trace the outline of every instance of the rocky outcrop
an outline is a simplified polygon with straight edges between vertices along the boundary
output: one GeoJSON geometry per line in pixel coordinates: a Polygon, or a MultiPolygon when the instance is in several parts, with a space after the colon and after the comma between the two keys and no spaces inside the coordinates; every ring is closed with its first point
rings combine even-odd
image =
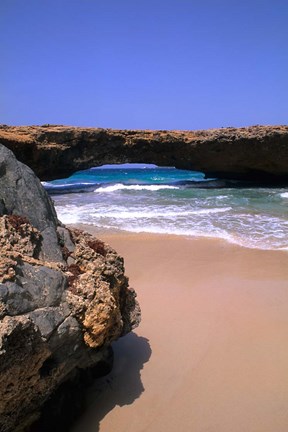
{"type": "Polygon", "coordinates": [[[0,142],[14,151],[18,159],[29,164],[42,180],[49,180],[68,176],[75,171],[104,164],[134,162],[154,163],[161,166],[174,166],[178,168],[203,171],[209,177],[265,182],[288,183],[288,126],[255,126],[244,128],[230,128],[212,129],[204,131],[148,131],[99,129],[44,125],[45,126],[13,127],[1,125],[0,130],[0,142]]]}
{"type": "Polygon", "coordinates": [[[108,245],[82,231],[69,229],[59,223],[52,203],[38,179],[29,168],[17,161],[11,151],[0,145],[0,194],[1,200],[0,217],[0,432],[22,431],[37,419],[41,407],[59,385],[80,370],[92,367],[111,358],[109,347],[110,343],[139,324],[140,312],[134,290],[128,287],[128,280],[124,273],[123,259],[108,245]]]}

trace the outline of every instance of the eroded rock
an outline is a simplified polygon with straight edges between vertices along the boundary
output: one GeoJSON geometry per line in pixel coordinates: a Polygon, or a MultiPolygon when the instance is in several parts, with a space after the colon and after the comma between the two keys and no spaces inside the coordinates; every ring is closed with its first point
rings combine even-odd
{"type": "Polygon", "coordinates": [[[162,166],[171,166],[179,168],[204,172],[207,177],[214,178],[245,180],[260,183],[288,184],[287,166],[288,162],[288,126],[254,126],[239,128],[234,127],[193,131],[137,130],[118,130],[94,128],[86,128],[51,125],[14,127],[2,125],[0,129],[0,142],[14,151],[18,159],[30,165],[42,180],[48,180],[67,177],[76,171],[104,164],[131,163],[152,163],[162,166]]]}
{"type": "Polygon", "coordinates": [[[37,419],[42,405],[62,382],[70,378],[78,370],[93,367],[107,358],[107,351],[112,341],[123,335],[138,325],[140,320],[140,311],[133,289],[129,288],[123,261],[112,248],[89,234],[78,230],[70,230],[59,223],[52,203],[32,171],[18,162],[10,151],[0,146],[0,195],[1,199],[0,214],[0,431],[6,432],[23,430],[37,419]]]}

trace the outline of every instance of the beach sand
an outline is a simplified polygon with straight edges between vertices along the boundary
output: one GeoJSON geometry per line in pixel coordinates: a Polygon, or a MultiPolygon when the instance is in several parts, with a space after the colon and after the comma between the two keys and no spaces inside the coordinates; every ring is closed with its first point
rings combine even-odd
{"type": "MultiPolygon", "coordinates": [[[[142,323],[135,331],[114,343],[115,363],[113,371],[93,385],[88,393],[87,410],[74,428],[72,432],[145,432],[288,432],[288,252],[247,249],[218,240],[144,234],[96,234],[109,244],[125,258],[126,273],[137,292],[142,311],[142,323]]],[[[91,233],[93,227],[86,227],[91,233]]]]}

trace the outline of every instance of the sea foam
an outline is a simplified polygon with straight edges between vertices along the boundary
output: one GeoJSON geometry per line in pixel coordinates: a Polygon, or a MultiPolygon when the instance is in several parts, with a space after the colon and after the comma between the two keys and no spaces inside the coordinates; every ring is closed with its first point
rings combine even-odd
{"type": "Polygon", "coordinates": [[[264,249],[284,249],[288,247],[288,225],[287,210],[288,188],[220,188],[206,189],[190,187],[191,182],[202,180],[197,173],[185,172],[174,169],[154,169],[112,170],[96,169],[80,173],[67,179],[43,183],[53,196],[59,219],[65,223],[75,223],[92,224],[100,230],[145,232],[182,235],[192,237],[217,237],[243,246],[264,249]]]}
{"type": "Polygon", "coordinates": [[[126,185],[119,183],[121,184],[117,184],[109,186],[97,188],[94,192],[101,193],[107,193],[122,190],[144,191],[142,190],[150,191],[155,191],[167,189],[179,189],[179,187],[167,185],[126,185]]]}

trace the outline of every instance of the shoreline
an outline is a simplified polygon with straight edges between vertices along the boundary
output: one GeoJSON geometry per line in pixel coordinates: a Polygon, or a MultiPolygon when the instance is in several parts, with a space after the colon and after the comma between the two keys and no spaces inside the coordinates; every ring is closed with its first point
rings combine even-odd
{"type": "Polygon", "coordinates": [[[225,244],[232,247],[241,248],[255,251],[259,251],[287,253],[288,251],[288,245],[285,247],[276,249],[274,248],[264,247],[260,248],[255,246],[251,246],[246,244],[242,244],[236,241],[223,237],[200,235],[191,235],[168,233],[140,232],[127,231],[123,230],[116,230],[98,228],[98,227],[92,224],[80,223],[64,223],[68,228],[69,226],[80,229],[94,235],[100,239],[103,237],[108,239],[113,238],[121,238],[125,237],[130,238],[138,238],[142,237],[143,239],[148,238],[158,238],[156,237],[162,238],[181,239],[189,241],[204,242],[214,242],[218,243],[223,246],[225,244]]]}
{"type": "Polygon", "coordinates": [[[87,230],[112,246],[124,258],[126,273],[130,280],[130,285],[136,290],[142,311],[142,322],[136,330],[113,344],[115,359],[114,369],[109,376],[94,384],[88,394],[87,411],[71,431],[130,432],[141,432],[145,430],[153,432],[184,430],[220,432],[243,432],[243,430],[267,432],[285,432],[288,428],[288,414],[286,409],[288,398],[288,346],[287,342],[288,324],[287,251],[264,250],[245,248],[220,239],[188,238],[170,235],[99,232],[92,227],[77,224],[77,228],[87,230]]]}

